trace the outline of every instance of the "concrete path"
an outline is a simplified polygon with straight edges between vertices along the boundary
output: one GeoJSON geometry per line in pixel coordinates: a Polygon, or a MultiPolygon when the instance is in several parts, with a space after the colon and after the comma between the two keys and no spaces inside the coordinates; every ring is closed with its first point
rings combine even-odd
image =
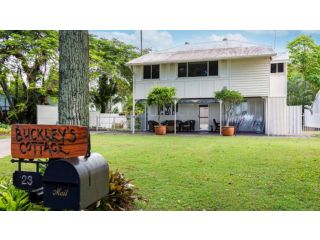
{"type": "Polygon", "coordinates": [[[0,139],[0,158],[2,158],[11,154],[11,139],[9,138],[5,139],[0,139]]]}

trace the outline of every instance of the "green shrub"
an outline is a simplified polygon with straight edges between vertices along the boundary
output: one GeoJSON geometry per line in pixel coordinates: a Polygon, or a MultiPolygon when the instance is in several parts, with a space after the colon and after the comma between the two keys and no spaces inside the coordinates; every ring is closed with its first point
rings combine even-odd
{"type": "Polygon", "coordinates": [[[142,201],[147,201],[137,193],[137,188],[132,184],[132,180],[126,179],[123,174],[118,171],[114,172],[110,171],[109,178],[109,194],[96,205],[95,209],[90,210],[102,210],[107,211],[111,210],[118,211],[124,211],[133,210],[135,202],[139,200],[142,201]]]}
{"type": "Polygon", "coordinates": [[[28,193],[22,190],[18,189],[17,189],[13,186],[12,181],[8,178],[2,178],[0,181],[0,211],[19,211],[38,210],[42,210],[46,209],[43,206],[34,204],[30,202],[29,198],[28,193]]]}
{"type": "MultiPolygon", "coordinates": [[[[147,201],[137,193],[137,188],[132,184],[132,180],[126,179],[123,174],[118,171],[112,172],[110,170],[109,179],[109,194],[104,198],[91,206],[87,210],[109,211],[111,210],[116,211],[133,210],[136,201],[147,201]]],[[[0,180],[0,211],[35,211],[48,210],[42,204],[38,205],[30,202],[29,198],[28,193],[22,190],[15,188],[12,183],[11,179],[5,177],[0,180]]]]}
{"type": "Polygon", "coordinates": [[[10,133],[10,129],[11,129],[10,125],[5,124],[1,123],[0,124],[0,135],[9,135],[10,133]]]}
{"type": "Polygon", "coordinates": [[[157,106],[158,122],[160,125],[160,120],[161,114],[160,116],[161,110],[162,108],[168,105],[173,105],[176,95],[176,89],[173,87],[161,86],[156,86],[150,91],[147,97],[147,103],[149,106],[153,106],[153,105],[157,106]]]}
{"type": "Polygon", "coordinates": [[[9,135],[10,134],[10,130],[2,128],[0,128],[0,135],[9,135]]]}
{"type": "Polygon", "coordinates": [[[2,128],[10,130],[11,126],[7,124],[1,123],[0,124],[0,128],[2,128]]]}
{"type": "Polygon", "coordinates": [[[230,90],[225,87],[223,89],[214,93],[216,99],[220,100],[223,102],[226,116],[226,126],[229,126],[229,120],[236,107],[244,101],[244,99],[240,92],[239,91],[231,90],[230,90]]]}

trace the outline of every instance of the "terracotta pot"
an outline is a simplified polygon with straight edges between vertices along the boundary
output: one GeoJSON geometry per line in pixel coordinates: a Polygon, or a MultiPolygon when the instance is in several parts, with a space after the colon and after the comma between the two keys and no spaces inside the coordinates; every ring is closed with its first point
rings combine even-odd
{"type": "Polygon", "coordinates": [[[235,132],[235,127],[233,126],[226,126],[222,127],[222,135],[225,136],[234,136],[235,132]]]}
{"type": "Polygon", "coordinates": [[[157,125],[159,126],[154,126],[156,136],[157,135],[165,135],[166,133],[166,126],[164,125],[157,125]]]}

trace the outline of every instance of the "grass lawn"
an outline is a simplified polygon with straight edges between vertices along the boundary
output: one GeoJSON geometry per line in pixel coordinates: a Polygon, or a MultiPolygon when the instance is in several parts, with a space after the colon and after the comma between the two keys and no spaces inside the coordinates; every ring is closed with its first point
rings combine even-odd
{"type": "MultiPolygon", "coordinates": [[[[116,135],[106,134],[92,135],[92,144],[93,151],[101,153],[108,159],[111,169],[119,169],[128,177],[133,179],[141,194],[149,199],[148,203],[139,203],[136,209],[155,210],[320,210],[320,138],[285,138],[254,136],[223,137],[215,136],[178,136],[130,135],[122,134],[116,135]]],[[[9,158],[0,159],[0,175],[11,175],[17,166],[9,162],[9,158]]]]}
{"type": "Polygon", "coordinates": [[[0,135],[0,139],[3,139],[10,138],[10,135],[0,135]]]}

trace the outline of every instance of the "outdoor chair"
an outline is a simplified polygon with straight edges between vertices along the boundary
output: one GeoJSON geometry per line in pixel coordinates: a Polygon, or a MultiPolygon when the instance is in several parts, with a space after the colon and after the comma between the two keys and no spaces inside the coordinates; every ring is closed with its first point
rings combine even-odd
{"type": "Polygon", "coordinates": [[[154,126],[159,125],[159,123],[155,121],[151,120],[149,120],[148,123],[149,130],[150,132],[154,132],[154,126]]]}
{"type": "Polygon", "coordinates": [[[216,119],[213,119],[214,132],[220,132],[220,123],[217,122],[216,119]]]}
{"type": "MultiPolygon", "coordinates": [[[[174,132],[174,120],[166,120],[160,123],[163,125],[166,125],[167,127],[167,132],[174,132]]],[[[181,120],[180,122],[180,120],[176,120],[176,131],[180,131],[181,120]]]]}
{"type": "Polygon", "coordinates": [[[195,120],[188,120],[184,122],[181,124],[181,129],[184,131],[194,131],[195,129],[195,120]]]}

